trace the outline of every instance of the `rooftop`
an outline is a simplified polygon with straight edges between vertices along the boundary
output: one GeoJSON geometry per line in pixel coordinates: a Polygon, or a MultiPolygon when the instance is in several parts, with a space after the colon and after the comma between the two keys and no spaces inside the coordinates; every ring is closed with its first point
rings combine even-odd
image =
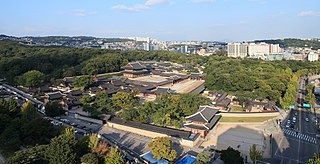
{"type": "Polygon", "coordinates": [[[182,138],[187,138],[190,136],[191,132],[187,131],[170,128],[164,127],[149,124],[139,123],[141,122],[127,121],[117,117],[113,117],[110,119],[110,123],[111,122],[127,126],[140,129],[146,130],[159,133],[166,134],[173,137],[182,138]]]}
{"type": "Polygon", "coordinates": [[[194,121],[198,122],[209,123],[215,115],[219,110],[214,108],[210,106],[206,106],[208,105],[204,106],[200,106],[198,110],[199,111],[194,114],[186,117],[184,117],[188,120],[194,121]]]}

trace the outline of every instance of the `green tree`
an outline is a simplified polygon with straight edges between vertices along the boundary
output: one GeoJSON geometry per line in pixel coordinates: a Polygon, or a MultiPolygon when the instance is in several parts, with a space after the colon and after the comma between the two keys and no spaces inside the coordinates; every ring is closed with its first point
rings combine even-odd
{"type": "Polygon", "coordinates": [[[197,155],[197,159],[195,164],[207,164],[209,161],[212,154],[213,153],[207,150],[206,150],[202,152],[197,155]]]}
{"type": "Polygon", "coordinates": [[[44,119],[39,116],[38,116],[33,119],[22,120],[21,123],[19,131],[16,133],[20,133],[21,139],[24,144],[32,146],[38,144],[47,144],[49,140],[53,137],[57,135],[57,131],[50,122],[44,119]]]}
{"type": "Polygon", "coordinates": [[[94,102],[97,107],[97,110],[102,113],[105,113],[110,114],[114,112],[114,107],[112,101],[106,92],[103,92],[101,91],[96,94],[96,98],[94,102]]]}
{"type": "Polygon", "coordinates": [[[230,147],[229,146],[226,150],[222,150],[221,153],[221,159],[227,164],[243,164],[244,162],[243,158],[241,156],[239,151],[234,149],[230,147]]]}
{"type": "Polygon", "coordinates": [[[307,161],[306,164],[319,164],[320,162],[320,153],[316,153],[318,154],[314,154],[314,156],[307,161]]]}
{"type": "Polygon", "coordinates": [[[12,119],[9,115],[0,113],[0,135],[7,126],[7,124],[8,126],[11,120],[12,119]]]}
{"type": "Polygon", "coordinates": [[[36,112],[36,109],[30,101],[26,101],[22,106],[21,111],[22,116],[27,119],[31,119],[35,118],[37,110],[36,112]]]}
{"type": "Polygon", "coordinates": [[[88,85],[92,83],[92,77],[87,75],[85,76],[76,77],[72,82],[73,86],[77,89],[83,90],[88,87],[88,85]]]}
{"type": "Polygon", "coordinates": [[[31,70],[33,71],[29,71],[23,74],[20,78],[20,84],[26,87],[38,87],[42,85],[45,79],[45,75],[41,72],[36,70],[31,70]]]}
{"type": "Polygon", "coordinates": [[[17,118],[13,120],[10,123],[1,134],[0,137],[0,149],[2,154],[6,156],[10,155],[16,151],[20,149],[20,147],[22,144],[22,142],[20,138],[21,137],[19,131],[21,124],[20,119],[17,118]]]}
{"type": "Polygon", "coordinates": [[[284,95],[284,97],[279,99],[281,106],[285,109],[289,109],[289,106],[291,106],[295,104],[296,99],[296,95],[298,84],[298,78],[295,76],[293,76],[290,80],[287,87],[286,92],[284,95]]]}
{"type": "Polygon", "coordinates": [[[36,145],[36,146],[26,149],[28,150],[20,151],[22,150],[15,152],[15,153],[12,157],[8,158],[5,162],[6,164],[21,163],[21,164],[28,163],[39,164],[43,164],[47,163],[44,158],[45,153],[48,146],[46,145],[36,145]]]}
{"type": "Polygon", "coordinates": [[[148,145],[148,149],[149,147],[150,151],[155,158],[159,160],[161,159],[165,159],[171,161],[173,161],[176,157],[176,152],[172,147],[172,141],[167,137],[155,137],[157,138],[153,138],[152,140],[148,145]]]}
{"type": "Polygon", "coordinates": [[[122,157],[121,153],[118,149],[114,148],[111,148],[109,154],[105,159],[105,164],[124,164],[125,162],[122,157]]]}
{"type": "Polygon", "coordinates": [[[134,120],[137,121],[144,123],[150,123],[152,118],[152,112],[153,114],[156,109],[156,106],[154,102],[150,101],[151,102],[147,102],[142,105],[139,106],[137,111],[138,113],[136,117],[135,116],[134,120]]]}
{"type": "Polygon", "coordinates": [[[183,118],[183,114],[184,115],[180,107],[179,108],[180,99],[180,95],[170,95],[164,94],[166,95],[161,95],[160,97],[156,99],[155,103],[157,104],[156,109],[157,109],[153,115],[153,121],[156,125],[165,126],[170,126],[174,125],[175,127],[180,128],[182,124],[184,116],[183,118]]]}
{"type": "Polygon", "coordinates": [[[112,97],[112,101],[114,105],[121,108],[121,109],[130,108],[131,108],[137,105],[138,101],[138,100],[133,93],[123,92],[119,92],[115,94],[112,97]]]}
{"type": "Polygon", "coordinates": [[[61,164],[71,164],[75,163],[76,157],[75,149],[76,141],[74,133],[72,129],[70,128],[66,128],[64,133],[52,139],[50,144],[49,145],[45,155],[45,158],[52,164],[60,163],[61,164]]]}
{"type": "Polygon", "coordinates": [[[254,164],[258,161],[262,159],[262,152],[258,150],[257,149],[255,144],[253,144],[251,148],[250,146],[250,150],[249,152],[250,158],[254,163],[254,164]]]}
{"type": "Polygon", "coordinates": [[[202,96],[203,95],[195,94],[182,94],[181,96],[180,94],[179,107],[182,109],[184,116],[188,116],[193,114],[196,113],[200,105],[205,105],[210,104],[209,100],[202,96]]]}
{"type": "Polygon", "coordinates": [[[47,103],[45,106],[45,112],[47,116],[51,117],[60,116],[58,115],[63,115],[65,112],[62,107],[59,103],[58,101],[54,101],[47,103]]]}
{"type": "Polygon", "coordinates": [[[93,150],[98,147],[99,142],[99,138],[98,138],[97,134],[93,133],[89,135],[89,141],[88,145],[91,150],[93,150]]]}
{"type": "Polygon", "coordinates": [[[99,159],[97,154],[93,153],[88,153],[84,155],[81,157],[81,162],[84,164],[97,164],[99,163],[99,159]]]}
{"type": "Polygon", "coordinates": [[[88,145],[89,145],[89,135],[84,135],[84,136],[78,139],[76,145],[75,144],[76,149],[75,149],[77,156],[81,157],[86,154],[89,153],[90,153],[90,149],[88,145]]]}

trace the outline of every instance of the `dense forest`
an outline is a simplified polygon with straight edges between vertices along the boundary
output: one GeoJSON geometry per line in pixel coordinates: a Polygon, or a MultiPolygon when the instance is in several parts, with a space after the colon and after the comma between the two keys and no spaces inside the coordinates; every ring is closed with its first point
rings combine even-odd
{"type": "Polygon", "coordinates": [[[4,41],[0,41],[0,78],[6,78],[9,83],[24,84],[30,87],[36,87],[35,85],[31,85],[28,77],[33,76],[39,79],[36,83],[38,86],[52,82],[56,79],[62,78],[66,76],[83,75],[81,74],[91,75],[109,72],[120,71],[121,67],[131,61],[145,60],[168,61],[179,63],[188,63],[205,66],[206,80],[206,87],[210,90],[223,91],[245,97],[262,99],[279,100],[279,97],[283,96],[287,88],[289,81],[296,72],[304,70],[305,73],[318,73],[320,68],[320,62],[315,62],[311,63],[306,61],[265,61],[257,59],[241,59],[229,58],[222,56],[216,56],[204,57],[196,55],[187,55],[179,53],[167,51],[122,51],[80,48],[49,47],[33,47],[20,45],[14,42],[4,41]],[[35,70],[31,72],[28,71],[35,70]]]}
{"type": "Polygon", "coordinates": [[[19,76],[31,70],[36,70],[41,72],[46,75],[46,82],[51,82],[55,79],[62,78],[66,76],[71,76],[85,74],[92,74],[119,71],[121,66],[127,64],[127,62],[141,60],[156,60],[171,61],[181,63],[204,63],[203,59],[193,55],[189,56],[174,52],[162,51],[154,51],[150,52],[144,51],[117,51],[111,50],[70,48],[58,47],[34,47],[19,45],[18,43],[7,41],[0,41],[0,78],[6,78],[9,83],[18,83],[19,76]]]}
{"type": "Polygon", "coordinates": [[[305,40],[292,38],[286,38],[288,39],[284,39],[268,40],[257,40],[254,42],[265,42],[271,44],[278,44],[282,47],[310,47],[315,50],[320,49],[320,41],[319,43],[318,39],[305,40]]]}

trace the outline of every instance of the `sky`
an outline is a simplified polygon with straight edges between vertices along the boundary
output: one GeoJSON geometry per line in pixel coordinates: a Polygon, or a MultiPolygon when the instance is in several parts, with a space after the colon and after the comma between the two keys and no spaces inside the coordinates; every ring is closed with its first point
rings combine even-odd
{"type": "Polygon", "coordinates": [[[247,41],[259,39],[293,38],[320,38],[320,0],[2,0],[0,7],[0,34],[16,36],[49,36],[53,35],[66,36],[88,36],[103,37],[107,38],[112,37],[149,37],[160,40],[167,41],[184,41],[188,40],[207,41],[247,41]]]}

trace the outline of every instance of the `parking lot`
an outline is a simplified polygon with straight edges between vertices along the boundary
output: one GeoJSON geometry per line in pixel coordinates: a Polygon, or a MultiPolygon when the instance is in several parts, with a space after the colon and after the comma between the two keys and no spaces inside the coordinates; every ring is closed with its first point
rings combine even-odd
{"type": "Polygon", "coordinates": [[[99,134],[104,134],[126,147],[136,153],[141,154],[148,152],[150,150],[147,148],[147,144],[152,140],[151,138],[136,134],[120,130],[109,127],[106,125],[100,129],[99,134]]]}
{"type": "Polygon", "coordinates": [[[56,126],[60,126],[64,125],[65,126],[69,126],[74,128],[76,133],[80,135],[84,135],[85,133],[98,132],[102,125],[97,124],[81,120],[74,118],[74,116],[70,115],[68,116],[61,116],[52,118],[46,117],[43,118],[50,120],[51,123],[56,126]]]}

